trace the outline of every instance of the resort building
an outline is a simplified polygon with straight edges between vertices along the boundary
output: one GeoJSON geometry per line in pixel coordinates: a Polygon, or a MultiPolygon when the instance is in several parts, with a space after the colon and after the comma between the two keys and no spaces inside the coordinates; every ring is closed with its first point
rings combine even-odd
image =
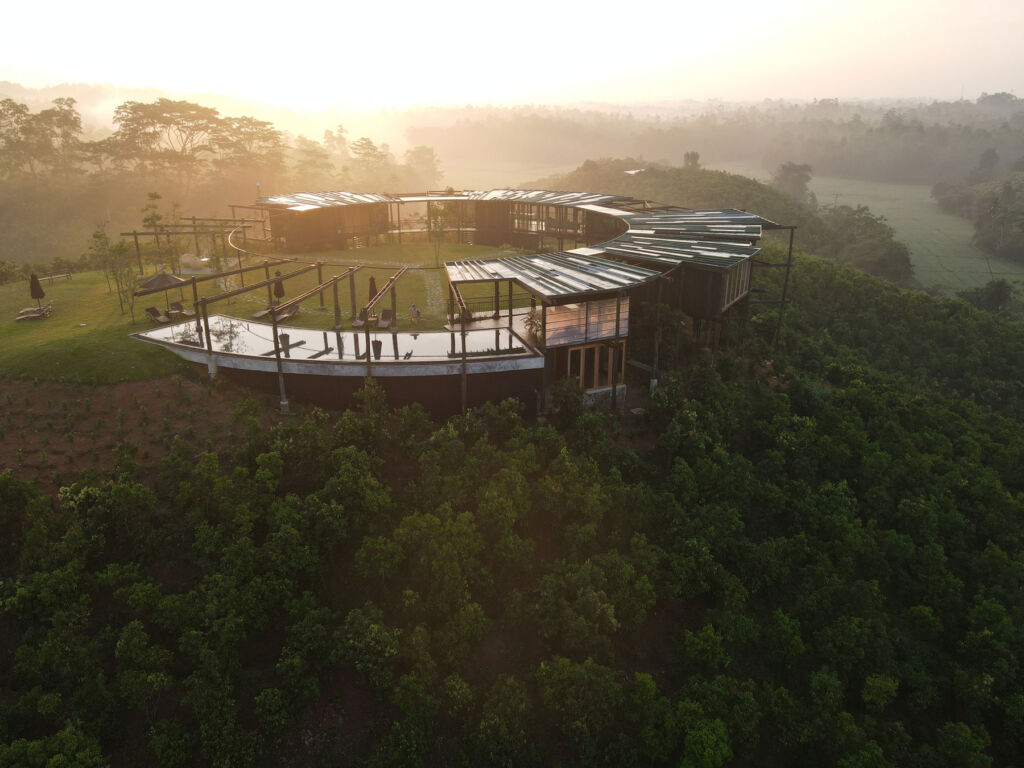
{"type": "Polygon", "coordinates": [[[446,262],[442,267],[447,286],[447,324],[444,331],[421,331],[398,317],[396,291],[403,269],[363,305],[356,302],[352,267],[292,301],[263,313],[270,323],[210,314],[196,292],[197,318],[136,334],[141,339],[165,345],[184,357],[256,382],[277,379],[285,405],[288,393],[330,404],[343,404],[367,375],[379,380],[395,404],[417,400],[435,412],[453,412],[491,400],[519,396],[532,411],[552,383],[570,376],[593,395],[621,398],[629,349],[631,309],[646,301],[666,302],[694,318],[694,332],[715,346],[723,318],[749,298],[754,259],[764,230],[779,226],[755,214],[733,209],[688,210],[615,195],[504,189],[395,195],[330,192],[271,196],[256,203],[265,213],[275,251],[283,256],[328,249],[351,250],[356,264],[360,247],[381,243],[448,242],[492,246],[505,251],[492,258],[446,262]],[[288,327],[284,310],[313,295],[333,292],[336,324],[331,332],[288,327]],[[342,324],[338,285],[349,280],[349,322],[342,324]]]}

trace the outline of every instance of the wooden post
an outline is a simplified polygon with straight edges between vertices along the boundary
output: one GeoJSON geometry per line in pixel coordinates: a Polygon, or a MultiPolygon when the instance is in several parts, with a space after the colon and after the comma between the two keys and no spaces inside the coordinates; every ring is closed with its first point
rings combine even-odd
{"type": "Polygon", "coordinates": [[[337,330],[340,326],[340,307],[338,291],[338,278],[336,277],[333,281],[332,285],[333,291],[335,328],[337,330]]]}
{"type": "Polygon", "coordinates": [[[617,410],[617,385],[619,341],[620,337],[619,327],[621,314],[621,292],[616,295],[616,305],[615,334],[613,343],[611,365],[611,379],[612,391],[611,404],[612,410],[617,410]]]}
{"type": "Polygon", "coordinates": [[[208,355],[208,372],[211,379],[216,377],[217,368],[213,350],[210,330],[209,326],[208,311],[206,299],[201,300],[201,314],[203,321],[205,333],[205,342],[208,355]]]}
{"type": "Polygon", "coordinates": [[[497,320],[500,316],[500,289],[499,280],[494,280],[494,306],[493,319],[497,320]]]}
{"type": "MultiPolygon", "coordinates": [[[[317,276],[318,274],[317,284],[320,285],[323,283],[322,274],[322,270],[323,262],[317,261],[317,276]]],[[[320,307],[324,308],[325,304],[322,288],[319,294],[320,307]]]]}
{"type": "Polygon", "coordinates": [[[366,377],[369,378],[372,376],[371,365],[372,349],[370,335],[370,323],[368,317],[365,325],[366,363],[366,377]]]}
{"type": "Polygon", "coordinates": [[[541,322],[541,336],[540,340],[542,349],[546,350],[546,315],[547,305],[542,303],[541,322]]]}
{"type": "Polygon", "coordinates": [[[280,395],[280,407],[281,413],[285,415],[289,413],[289,405],[286,394],[282,360],[281,359],[281,350],[279,340],[276,313],[270,312],[273,336],[274,348],[280,395]]]}
{"type": "MultiPolygon", "coordinates": [[[[267,301],[269,307],[273,305],[272,285],[268,283],[267,288],[267,293],[268,297],[267,301]]],[[[264,265],[265,277],[268,282],[270,278],[269,262],[265,260],[264,265]]]]}
{"type": "Polygon", "coordinates": [[[197,220],[195,216],[191,216],[194,237],[195,251],[195,255],[198,260],[201,256],[200,250],[199,235],[197,225],[197,220]]]}
{"type": "Polygon", "coordinates": [[[196,314],[197,334],[201,333],[202,329],[201,318],[202,318],[200,305],[198,296],[197,283],[196,277],[194,275],[191,280],[193,299],[193,310],[196,314]]]}
{"type": "Polygon", "coordinates": [[[393,283],[390,291],[391,301],[392,319],[391,328],[393,334],[397,332],[398,319],[397,308],[397,299],[394,285],[393,283]]]}
{"type": "Polygon", "coordinates": [[[139,240],[137,231],[133,231],[132,233],[134,240],[139,270],[140,275],[144,274],[143,269],[141,258],[141,253],[139,240]]]}
{"type": "Polygon", "coordinates": [[[356,304],[356,295],[354,281],[355,277],[355,273],[352,273],[349,277],[351,312],[351,317],[353,319],[357,316],[358,312],[356,304]]]}
{"type": "Polygon", "coordinates": [[[238,267],[239,271],[240,281],[241,287],[244,287],[244,270],[242,269],[241,258],[241,251],[235,247],[238,267]]]}
{"type": "Polygon", "coordinates": [[[790,231],[788,252],[786,266],[786,271],[780,304],[777,322],[772,344],[773,348],[777,348],[780,338],[784,312],[785,311],[790,273],[792,263],[793,243],[795,227],[791,227],[790,231]]]}
{"type": "Polygon", "coordinates": [[[661,305],[662,291],[662,282],[666,278],[662,277],[658,279],[656,301],[656,325],[654,337],[654,341],[652,367],[652,379],[658,379],[659,348],[662,331],[661,305]]]}
{"type": "Polygon", "coordinates": [[[466,336],[466,320],[464,314],[461,319],[461,355],[462,359],[461,374],[461,400],[462,412],[464,415],[467,411],[468,388],[467,383],[468,376],[467,363],[466,336]]]}
{"type": "Polygon", "coordinates": [[[511,330],[513,326],[513,294],[514,284],[512,280],[509,280],[508,289],[508,326],[511,330]]]}

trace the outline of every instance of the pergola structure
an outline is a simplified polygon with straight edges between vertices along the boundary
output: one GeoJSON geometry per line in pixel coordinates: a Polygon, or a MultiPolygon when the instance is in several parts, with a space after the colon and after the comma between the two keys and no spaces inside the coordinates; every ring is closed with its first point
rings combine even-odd
{"type": "MultiPolygon", "coordinates": [[[[285,408],[284,376],[314,392],[353,392],[354,378],[373,376],[384,383],[396,402],[415,400],[449,410],[458,401],[463,410],[476,403],[512,395],[531,401],[557,379],[572,378],[596,396],[606,392],[613,406],[621,396],[630,330],[630,310],[639,300],[671,304],[694,319],[694,326],[715,350],[724,318],[750,300],[752,270],[765,229],[789,229],[791,259],[793,227],[782,227],[758,215],[735,209],[689,210],[616,195],[503,189],[399,195],[341,192],[303,193],[262,198],[256,204],[277,248],[292,252],[321,248],[351,249],[378,242],[452,241],[497,246],[510,243],[519,251],[494,258],[447,262],[444,266],[448,287],[448,324],[445,331],[399,333],[393,327],[387,336],[357,320],[361,333],[343,334],[337,302],[337,282],[350,277],[356,268],[325,281],[270,313],[272,338],[262,336],[259,325],[222,316],[208,317],[204,306],[233,292],[198,302],[206,327],[205,338],[179,340],[174,329],[139,334],[140,338],[167,345],[188,359],[218,361],[224,367],[253,372],[269,370],[259,360],[273,354],[285,408]],[[286,344],[279,344],[278,313],[310,295],[330,289],[335,292],[335,346],[323,331],[322,350],[312,332],[288,327],[286,344]],[[461,377],[460,396],[454,399],[448,383],[454,375],[461,377]],[[219,344],[217,333],[233,341],[219,344]]],[[[363,308],[367,315],[390,294],[392,315],[397,315],[394,288],[405,269],[394,274],[363,308]]],[[[656,328],[652,372],[657,377],[658,333],[656,328]]]]}

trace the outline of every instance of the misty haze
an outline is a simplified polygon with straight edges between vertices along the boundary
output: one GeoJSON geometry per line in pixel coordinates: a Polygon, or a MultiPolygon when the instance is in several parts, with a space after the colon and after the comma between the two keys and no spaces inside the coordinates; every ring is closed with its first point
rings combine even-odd
{"type": "Polygon", "coordinates": [[[171,6],[6,8],[0,84],[0,766],[771,766],[1014,767],[1024,749],[1024,356],[1024,4],[995,0],[950,7],[921,2],[603,6],[573,3],[226,6],[188,1],[171,6]]]}

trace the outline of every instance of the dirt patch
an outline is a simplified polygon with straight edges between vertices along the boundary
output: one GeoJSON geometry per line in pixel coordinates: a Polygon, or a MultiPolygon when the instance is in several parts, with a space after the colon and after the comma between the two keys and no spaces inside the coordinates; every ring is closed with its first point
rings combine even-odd
{"type": "Polygon", "coordinates": [[[86,471],[106,475],[113,470],[127,442],[138,448],[133,460],[140,466],[140,477],[152,476],[176,435],[186,440],[198,450],[223,451],[236,444],[244,427],[234,416],[246,397],[257,401],[257,418],[267,427],[278,420],[277,400],[221,379],[213,383],[198,373],[190,372],[152,380],[126,382],[110,385],[76,385],[48,381],[0,380],[0,403],[4,415],[0,419],[0,470],[11,469],[20,477],[34,482],[39,490],[49,495],[81,478],[86,471]]]}

